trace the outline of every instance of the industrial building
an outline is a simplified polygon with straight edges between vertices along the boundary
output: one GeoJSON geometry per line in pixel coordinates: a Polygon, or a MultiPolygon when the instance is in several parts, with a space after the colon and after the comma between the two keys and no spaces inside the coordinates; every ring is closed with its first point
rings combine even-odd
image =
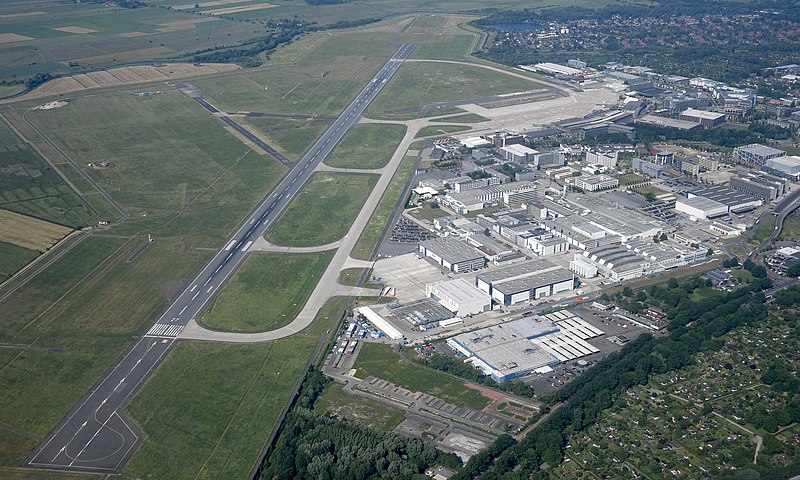
{"type": "Polygon", "coordinates": [[[711,199],[699,196],[676,199],[675,210],[686,214],[692,217],[703,220],[720,216],[727,214],[729,210],[727,205],[721,203],[711,199]]]}
{"type": "Polygon", "coordinates": [[[595,278],[598,274],[598,270],[597,266],[590,262],[586,261],[584,255],[580,254],[576,254],[569,265],[569,269],[581,277],[586,278],[595,278]]]}
{"type": "Polygon", "coordinates": [[[493,270],[477,275],[476,279],[478,288],[491,296],[493,300],[502,305],[513,305],[518,303],[530,301],[575,289],[577,284],[574,274],[563,268],[545,259],[535,259],[527,262],[520,263],[493,270]]]}
{"type": "Polygon", "coordinates": [[[463,278],[462,278],[426,285],[426,295],[437,300],[443,306],[457,316],[460,317],[481,313],[491,309],[491,300],[488,294],[478,289],[475,285],[463,278]]]}
{"type": "Polygon", "coordinates": [[[652,178],[664,178],[668,169],[664,166],[645,160],[638,158],[632,158],[632,168],[635,172],[639,172],[652,178]]]}
{"type": "Polygon", "coordinates": [[[533,237],[527,239],[527,247],[533,251],[536,255],[543,256],[553,255],[565,252],[569,250],[569,244],[565,239],[549,235],[533,237]]]}
{"type": "Polygon", "coordinates": [[[713,128],[721,125],[725,123],[726,117],[724,113],[720,113],[694,109],[690,108],[680,114],[679,119],[681,120],[699,123],[705,128],[713,128]]]}
{"type": "Polygon", "coordinates": [[[396,340],[403,338],[402,333],[376,312],[367,306],[358,308],[358,313],[361,315],[373,325],[391,339],[396,340]]]}
{"type": "Polygon", "coordinates": [[[499,131],[494,133],[483,136],[483,138],[495,146],[499,148],[517,144],[522,144],[524,141],[524,136],[520,134],[502,131],[499,131]]]}
{"type": "Polygon", "coordinates": [[[590,344],[586,340],[600,336],[605,333],[570,312],[561,311],[542,317],[529,317],[448,338],[447,342],[451,347],[468,357],[468,361],[499,382],[516,379],[535,373],[548,373],[552,371],[552,366],[599,352],[599,349],[590,344]]]}
{"type": "Polygon", "coordinates": [[[762,200],[748,193],[734,190],[724,185],[712,185],[686,193],[689,198],[698,196],[713,200],[728,206],[729,211],[735,213],[739,213],[754,209],[763,204],[762,200]]]}
{"type": "Polygon", "coordinates": [[[600,174],[598,175],[590,175],[578,177],[575,177],[573,181],[576,188],[591,192],[615,188],[619,186],[619,180],[609,176],[600,174]]]}
{"type": "Polygon", "coordinates": [[[642,277],[650,266],[650,262],[619,244],[610,244],[586,250],[583,254],[583,262],[591,264],[595,266],[600,274],[614,281],[620,281],[642,277]]]}
{"type": "Polygon", "coordinates": [[[766,202],[772,201],[783,195],[786,191],[786,181],[783,179],[764,174],[749,174],[747,175],[731,177],[730,186],[734,190],[747,193],[759,198],[766,202]]]}
{"type": "Polygon", "coordinates": [[[554,63],[548,62],[544,62],[533,65],[534,70],[554,75],[575,76],[581,73],[580,69],[570,67],[554,63]]]}
{"type": "Polygon", "coordinates": [[[765,165],[768,160],[784,156],[787,155],[785,151],[759,144],[749,144],[751,145],[742,146],[734,148],[733,153],[734,157],[744,161],[755,163],[759,165],[765,165]]]}
{"type": "Polygon", "coordinates": [[[647,124],[662,127],[680,129],[678,130],[693,131],[698,130],[702,128],[701,124],[697,122],[673,119],[654,115],[646,115],[636,120],[637,123],[647,124]]]}
{"type": "Polygon", "coordinates": [[[529,163],[533,160],[533,156],[538,153],[538,151],[520,144],[515,144],[502,147],[500,150],[502,156],[505,160],[523,164],[529,163]]]}
{"type": "Polygon", "coordinates": [[[619,151],[609,152],[601,152],[587,151],[585,157],[588,164],[597,165],[601,165],[610,169],[614,169],[617,167],[619,151]]]}
{"type": "Polygon", "coordinates": [[[451,237],[429,239],[419,244],[419,251],[425,258],[450,271],[457,273],[469,272],[483,268],[487,265],[487,260],[482,252],[476,248],[466,243],[451,237]]]}
{"type": "Polygon", "coordinates": [[[778,174],[796,181],[800,178],[800,156],[790,156],[784,156],[768,159],[766,162],[766,166],[778,174]]]}

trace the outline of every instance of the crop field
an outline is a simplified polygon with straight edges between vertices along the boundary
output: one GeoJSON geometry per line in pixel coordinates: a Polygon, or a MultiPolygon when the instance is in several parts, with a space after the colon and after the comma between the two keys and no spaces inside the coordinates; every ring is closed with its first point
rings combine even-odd
{"type": "Polygon", "coordinates": [[[330,326],[334,318],[347,304],[347,298],[335,297],[325,304],[310,327],[296,335],[276,341],[245,345],[202,342],[181,342],[126,409],[142,427],[147,438],[126,469],[130,474],[143,478],[191,479],[196,478],[245,478],[259,459],[259,455],[295,385],[318,340],[330,326]],[[165,452],[169,452],[169,460],[165,461],[165,452]]]}
{"type": "Polygon", "coordinates": [[[441,136],[453,133],[470,130],[472,127],[464,125],[437,125],[435,126],[428,126],[421,129],[419,131],[415,136],[415,138],[421,138],[433,136],[441,136]]]}
{"type": "Polygon", "coordinates": [[[394,113],[408,113],[402,111],[440,102],[448,102],[530,90],[542,86],[533,81],[474,66],[455,64],[428,62],[415,62],[403,64],[368,110],[369,116],[378,118],[389,117],[394,113]]]}
{"type": "Polygon", "coordinates": [[[0,208],[40,218],[51,222],[76,228],[91,224],[94,220],[94,212],[85,203],[39,155],[13,133],[4,122],[0,122],[0,208]]]}
{"type": "Polygon", "coordinates": [[[405,416],[403,411],[389,407],[379,402],[360,397],[346,393],[338,383],[332,382],[325,387],[323,392],[314,404],[314,410],[327,413],[341,419],[353,421],[381,431],[391,431],[404,420],[405,416]]]}
{"type": "Polygon", "coordinates": [[[414,364],[402,355],[393,351],[390,345],[367,343],[362,347],[354,366],[357,370],[357,376],[362,379],[371,376],[383,379],[411,390],[425,392],[451,403],[480,410],[490,404],[490,399],[482,395],[478,391],[465,386],[463,380],[423,366],[414,364]]]}
{"type": "Polygon", "coordinates": [[[200,323],[206,327],[215,330],[238,332],[259,332],[277,329],[290,323],[302,308],[334,254],[335,249],[323,252],[296,254],[257,253],[249,255],[245,262],[225,286],[208,310],[200,319],[200,323]]]}
{"type": "Polygon", "coordinates": [[[294,198],[289,206],[266,235],[266,239],[276,245],[303,247],[327,245],[340,239],[346,234],[378,179],[379,175],[325,172],[319,172],[313,174],[307,183],[294,198]]]}
{"type": "Polygon", "coordinates": [[[327,165],[341,168],[374,169],[384,167],[390,160],[405,134],[407,128],[403,125],[383,124],[359,124],[350,130],[336,147],[330,156],[324,161],[327,165]]]}
{"type": "Polygon", "coordinates": [[[298,161],[302,155],[330,125],[330,120],[322,119],[295,119],[268,117],[260,117],[248,116],[241,122],[252,126],[260,132],[270,146],[275,148],[291,160],[298,161]]]}
{"type": "Polygon", "coordinates": [[[395,208],[406,185],[416,166],[417,156],[406,156],[387,187],[381,199],[351,253],[351,257],[362,260],[369,260],[391,215],[395,208]]]}
{"type": "Polygon", "coordinates": [[[28,249],[43,252],[72,231],[70,228],[0,209],[0,242],[10,243],[28,249]]]}
{"type": "Polygon", "coordinates": [[[126,9],[86,3],[66,3],[55,0],[36,1],[24,0],[19,2],[5,2],[0,5],[0,31],[4,32],[0,40],[0,63],[4,66],[0,80],[23,79],[39,73],[74,73],[86,68],[100,68],[121,63],[155,59],[178,55],[217,45],[227,45],[262,35],[265,28],[216,17],[200,17],[189,13],[153,8],[126,9]]]}

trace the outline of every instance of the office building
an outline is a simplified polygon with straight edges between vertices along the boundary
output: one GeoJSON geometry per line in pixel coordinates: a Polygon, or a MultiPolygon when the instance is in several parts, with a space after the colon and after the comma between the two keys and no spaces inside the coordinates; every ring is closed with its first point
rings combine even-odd
{"type": "Polygon", "coordinates": [[[733,153],[734,157],[744,161],[751,162],[760,165],[766,165],[767,160],[769,160],[787,155],[785,151],[758,144],[752,144],[734,148],[733,153]]]}

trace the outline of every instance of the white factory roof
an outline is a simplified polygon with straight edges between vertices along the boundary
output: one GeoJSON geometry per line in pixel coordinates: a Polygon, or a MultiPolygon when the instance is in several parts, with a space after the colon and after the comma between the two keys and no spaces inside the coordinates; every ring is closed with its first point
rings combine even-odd
{"type": "Polygon", "coordinates": [[[721,117],[725,117],[724,113],[713,112],[689,108],[681,113],[681,115],[684,115],[699,118],[710,120],[715,120],[721,117]]]}
{"type": "Polygon", "coordinates": [[[533,65],[536,69],[548,72],[561,74],[568,75],[575,75],[581,73],[581,70],[570,67],[549,62],[544,62],[533,65]]]}
{"type": "Polygon", "coordinates": [[[784,156],[775,158],[767,160],[767,166],[776,170],[786,173],[800,173],[800,156],[784,156]]]}
{"type": "Polygon", "coordinates": [[[538,151],[530,148],[526,146],[519,144],[512,144],[514,145],[509,145],[501,148],[502,151],[506,151],[518,155],[529,155],[538,153],[538,151]]]}
{"type": "Polygon", "coordinates": [[[489,296],[484,292],[479,289],[471,282],[463,278],[458,278],[453,280],[439,282],[432,285],[441,295],[446,297],[454,302],[461,304],[471,302],[478,300],[488,300],[489,296]]]}
{"type": "Polygon", "coordinates": [[[728,207],[724,204],[708,198],[699,196],[695,196],[690,198],[680,198],[676,200],[676,203],[680,203],[703,211],[716,211],[720,210],[727,211],[728,207]]]}
{"type": "Polygon", "coordinates": [[[475,148],[493,145],[492,142],[479,137],[469,137],[462,140],[461,139],[461,143],[468,148],[475,148]]]}

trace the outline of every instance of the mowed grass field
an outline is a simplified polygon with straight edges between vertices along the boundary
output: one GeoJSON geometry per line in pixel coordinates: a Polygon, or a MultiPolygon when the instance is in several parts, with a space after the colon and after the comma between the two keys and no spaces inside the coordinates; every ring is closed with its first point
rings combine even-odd
{"type": "Polygon", "coordinates": [[[408,62],[401,67],[369,108],[368,113],[371,118],[391,118],[393,113],[408,116],[408,113],[395,111],[416,108],[435,103],[470,99],[529,90],[541,87],[539,83],[477,66],[430,62],[408,62]]]}
{"type": "Polygon", "coordinates": [[[421,138],[435,136],[441,136],[464,131],[470,130],[472,127],[464,125],[437,125],[433,126],[427,126],[420,129],[415,136],[415,138],[421,138]]]}
{"type": "Polygon", "coordinates": [[[350,254],[354,258],[362,260],[370,260],[382,233],[391,216],[410,177],[413,173],[417,160],[417,156],[406,156],[401,163],[362,233],[350,254]]]}
{"type": "MultiPolygon", "coordinates": [[[[284,173],[284,167],[270,158],[259,156],[223,129],[222,124],[189,99],[178,93],[156,96],[157,102],[135,103],[129,95],[74,98],[71,103],[72,115],[36,117],[44,131],[52,135],[57,144],[74,158],[103,158],[112,163],[111,169],[89,171],[102,187],[114,194],[132,214],[127,222],[90,236],[0,305],[0,337],[5,342],[31,346],[0,366],[0,421],[39,437],[45,436],[104,372],[196,274],[251,208],[258,203],[284,173]],[[134,260],[132,254],[147,242],[148,233],[155,241],[134,260]]],[[[14,434],[0,443],[0,466],[19,465],[29,450],[30,440],[26,436],[14,434]]],[[[37,113],[62,113],[57,110],[37,113]]]]}
{"type": "Polygon", "coordinates": [[[384,167],[390,160],[405,134],[407,128],[403,125],[387,124],[360,124],[353,127],[344,137],[324,163],[330,166],[342,168],[373,169],[384,167]]]}
{"type": "Polygon", "coordinates": [[[247,478],[253,466],[260,460],[259,455],[294,387],[317,342],[348,303],[348,298],[336,297],[326,303],[311,326],[296,335],[275,341],[255,344],[224,344],[208,342],[181,342],[127,408],[128,413],[142,426],[148,437],[125,469],[127,473],[143,479],[190,479],[247,478]]]}
{"type": "Polygon", "coordinates": [[[0,210],[0,241],[14,244],[27,249],[43,252],[70,233],[73,229],[1,209],[0,210]]]}
{"type": "Polygon", "coordinates": [[[213,330],[240,332],[260,332],[274,330],[290,323],[302,308],[334,254],[335,250],[325,252],[296,254],[254,253],[249,255],[245,262],[224,287],[207,311],[199,320],[202,325],[213,330]]]}
{"type": "Polygon", "coordinates": [[[490,404],[490,399],[482,395],[476,390],[466,387],[463,380],[432,369],[413,363],[402,355],[394,352],[392,346],[383,344],[365,343],[362,347],[354,366],[357,370],[357,376],[362,379],[371,376],[383,379],[411,390],[425,392],[459,406],[469,407],[480,410],[490,404]]]}
{"type": "Polygon", "coordinates": [[[330,172],[317,172],[312,175],[308,182],[295,197],[289,206],[265,236],[268,241],[276,245],[302,247],[327,245],[340,239],[348,232],[353,222],[380,175],[330,172]]]}
{"type": "Polygon", "coordinates": [[[302,155],[330,125],[331,121],[326,119],[314,119],[310,120],[300,119],[288,119],[269,117],[259,117],[249,116],[242,119],[241,123],[250,125],[260,132],[268,144],[282,153],[291,160],[298,161],[302,155]]]}
{"type": "Polygon", "coordinates": [[[86,68],[102,68],[116,64],[178,56],[218,45],[229,45],[264,35],[266,29],[262,26],[216,17],[201,17],[190,13],[154,8],[127,9],[95,4],[88,2],[66,3],[55,0],[24,0],[16,2],[1,2],[0,8],[0,31],[21,36],[18,40],[0,43],[0,80],[24,79],[40,73],[61,74],[79,72],[86,68]]]}
{"type": "Polygon", "coordinates": [[[39,252],[37,251],[21,247],[17,245],[0,241],[0,284],[37,257],[39,256],[39,252]]]}
{"type": "Polygon", "coordinates": [[[94,223],[97,217],[91,206],[86,203],[35,151],[12,132],[5,122],[0,121],[0,208],[32,216],[62,225],[78,228],[94,223]]]}
{"type": "MultiPolygon", "coordinates": [[[[194,208],[212,208],[219,205],[214,195],[204,195],[210,190],[226,190],[232,187],[230,171],[243,163],[258,162],[270,177],[283,173],[283,169],[268,157],[260,157],[224,130],[224,125],[181,92],[170,91],[149,97],[120,94],[110,97],[82,97],[59,109],[33,112],[31,118],[74,158],[79,158],[85,164],[101,161],[111,162],[110,168],[84,168],[88,174],[131,213],[153,215],[180,211],[190,205],[194,208]],[[99,125],[107,125],[104,136],[95,134],[99,125]],[[75,122],[76,118],[92,118],[88,121],[75,122]]],[[[264,185],[261,191],[266,193],[268,185],[264,185]]]]}

